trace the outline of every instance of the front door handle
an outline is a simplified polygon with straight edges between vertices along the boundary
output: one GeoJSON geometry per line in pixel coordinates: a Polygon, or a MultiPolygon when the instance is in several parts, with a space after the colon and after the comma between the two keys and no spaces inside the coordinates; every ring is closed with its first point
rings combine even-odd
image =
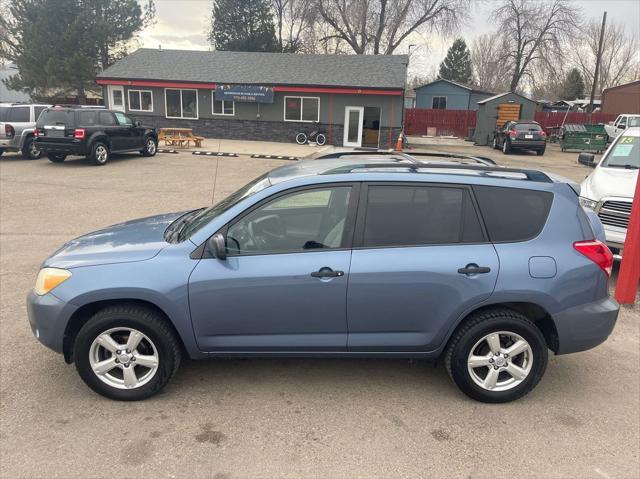
{"type": "Polygon", "coordinates": [[[483,267],[479,266],[476,264],[468,264],[466,267],[458,269],[458,273],[463,274],[469,275],[490,273],[488,272],[492,271],[490,267],[483,267]]]}
{"type": "Polygon", "coordinates": [[[318,271],[310,273],[312,277],[317,278],[329,278],[345,276],[343,271],[335,271],[328,267],[323,267],[318,271]]]}

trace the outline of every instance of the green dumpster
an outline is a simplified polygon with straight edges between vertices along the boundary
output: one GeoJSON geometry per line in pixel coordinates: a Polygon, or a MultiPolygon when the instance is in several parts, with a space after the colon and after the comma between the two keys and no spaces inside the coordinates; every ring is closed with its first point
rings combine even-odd
{"type": "Polygon", "coordinates": [[[561,130],[561,150],[564,151],[570,150],[589,151],[600,153],[606,149],[608,137],[603,124],[565,124],[561,130]]]}

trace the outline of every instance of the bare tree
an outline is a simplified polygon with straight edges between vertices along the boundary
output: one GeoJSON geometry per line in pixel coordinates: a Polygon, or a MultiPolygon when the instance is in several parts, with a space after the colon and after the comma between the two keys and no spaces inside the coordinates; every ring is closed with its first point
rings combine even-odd
{"type": "Polygon", "coordinates": [[[511,59],[505,54],[506,49],[503,37],[497,32],[479,35],[472,44],[471,49],[471,55],[474,78],[474,82],[478,87],[488,91],[501,92],[508,90],[510,85],[510,73],[512,69],[511,59]]]}
{"type": "Polygon", "coordinates": [[[580,10],[568,0],[502,0],[497,8],[492,13],[499,26],[499,30],[507,46],[507,55],[510,60],[512,67],[510,86],[510,91],[516,91],[522,79],[531,76],[533,66],[551,53],[557,54],[562,51],[563,43],[574,37],[578,27],[580,10]]]}
{"type": "MultiPolygon", "coordinates": [[[[640,46],[637,37],[627,32],[622,24],[608,23],[603,43],[602,59],[600,67],[599,80],[596,91],[600,92],[606,88],[637,79],[640,75],[640,58],[638,54],[640,46]]],[[[592,86],[601,27],[599,19],[591,19],[583,30],[575,47],[572,51],[572,59],[583,76],[588,92],[592,86]]]]}
{"type": "MultiPolygon", "coordinates": [[[[0,22],[0,53],[8,50],[8,45],[7,45],[10,40],[8,36],[9,33],[6,27],[5,29],[6,22],[0,22]]],[[[0,0],[0,18],[7,20],[9,20],[10,14],[8,0],[0,0]]],[[[0,66],[6,65],[6,59],[0,54],[0,66]]]]}
{"type": "Polygon", "coordinates": [[[430,29],[446,34],[452,32],[467,15],[469,0],[315,0],[319,15],[332,28],[329,37],[343,40],[355,54],[392,54],[412,32],[430,29]]]}
{"type": "Polygon", "coordinates": [[[317,11],[315,7],[314,0],[271,0],[275,23],[277,39],[280,51],[294,53],[303,50],[305,41],[313,27],[314,21],[317,15],[317,11]]]}

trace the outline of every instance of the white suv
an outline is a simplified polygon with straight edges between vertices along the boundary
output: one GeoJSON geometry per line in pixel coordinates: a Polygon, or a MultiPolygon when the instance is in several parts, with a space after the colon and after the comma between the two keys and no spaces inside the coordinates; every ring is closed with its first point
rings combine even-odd
{"type": "Polygon", "coordinates": [[[618,136],[604,154],[599,163],[595,163],[593,154],[581,153],[578,162],[596,168],[581,184],[580,202],[584,208],[592,210],[598,215],[605,229],[607,243],[617,257],[621,257],[631,212],[631,208],[640,166],[640,126],[627,129],[618,136]]]}
{"type": "Polygon", "coordinates": [[[0,105],[0,155],[6,151],[21,151],[24,157],[30,159],[37,159],[41,157],[41,153],[36,146],[34,142],[34,134],[35,124],[41,112],[51,105],[41,104],[13,103],[8,104],[4,103],[0,105]]]}

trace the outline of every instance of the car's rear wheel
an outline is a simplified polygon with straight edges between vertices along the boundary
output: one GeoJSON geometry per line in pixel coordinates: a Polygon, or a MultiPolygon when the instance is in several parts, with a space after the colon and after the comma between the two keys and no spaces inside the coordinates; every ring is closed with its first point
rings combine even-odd
{"type": "Polygon", "coordinates": [[[110,152],[108,147],[105,143],[98,141],[93,144],[89,158],[93,163],[100,166],[105,165],[108,161],[110,156],[110,152]]]}
{"type": "Polygon", "coordinates": [[[536,150],[537,157],[538,156],[543,156],[546,150],[546,148],[544,148],[536,150]]]}
{"type": "Polygon", "coordinates": [[[24,145],[22,149],[22,154],[24,158],[34,160],[38,159],[42,156],[42,152],[36,145],[34,137],[30,136],[25,141],[24,145]]]}
{"type": "Polygon", "coordinates": [[[149,135],[145,141],[145,145],[143,149],[142,151],[141,149],[141,154],[146,157],[150,157],[154,156],[157,152],[157,140],[149,135]]]}
{"type": "Polygon", "coordinates": [[[160,315],[151,309],[135,305],[120,305],[106,308],[95,314],[79,331],[74,344],[74,357],[77,371],[88,386],[101,395],[112,399],[129,401],[145,399],[159,392],[177,371],[181,357],[181,350],[175,334],[160,315]]]}
{"type": "Polygon", "coordinates": [[[493,149],[499,149],[498,144],[497,138],[495,135],[493,138],[492,145],[493,149]]]}
{"type": "Polygon", "coordinates": [[[458,387],[468,396],[481,402],[496,403],[509,402],[524,396],[534,388],[543,376],[547,363],[547,348],[545,340],[539,329],[523,315],[507,309],[495,309],[485,311],[470,317],[454,334],[448,345],[445,355],[445,364],[449,374],[458,387]]]}
{"type": "Polygon", "coordinates": [[[56,163],[61,163],[65,161],[67,155],[61,154],[50,153],[46,155],[50,161],[56,163]]]}
{"type": "Polygon", "coordinates": [[[509,154],[511,151],[511,146],[508,139],[505,138],[505,139],[502,146],[502,150],[504,154],[509,154]]]}
{"type": "Polygon", "coordinates": [[[2,156],[4,152],[4,150],[2,149],[0,149],[0,156],[2,156]]]}

